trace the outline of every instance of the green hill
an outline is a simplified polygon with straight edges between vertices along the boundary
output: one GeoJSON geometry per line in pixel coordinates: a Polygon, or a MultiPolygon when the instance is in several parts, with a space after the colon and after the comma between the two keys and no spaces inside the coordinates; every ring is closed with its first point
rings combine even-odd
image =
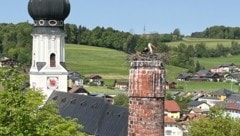
{"type": "Polygon", "coordinates": [[[125,53],[111,49],[89,46],[79,45],[67,44],[66,47],[66,62],[68,69],[79,72],[80,73],[85,76],[91,75],[92,74],[96,74],[100,75],[106,80],[123,79],[127,79],[128,77],[128,62],[126,61],[127,55],[125,53]]]}
{"type": "MultiPolygon", "coordinates": [[[[129,69],[129,64],[127,60],[126,60],[128,55],[129,54],[127,54],[123,52],[111,49],[98,47],[91,46],[79,45],[67,44],[66,47],[66,62],[68,69],[79,72],[80,73],[85,76],[87,76],[93,74],[98,74],[102,76],[105,81],[106,82],[111,84],[115,79],[122,80],[126,80],[128,79],[129,69]]],[[[173,66],[167,66],[166,69],[167,77],[166,77],[168,81],[173,81],[179,73],[180,73],[187,70],[185,69],[173,66]]]]}
{"type": "MultiPolygon", "coordinates": [[[[126,59],[128,55],[126,53],[112,49],[96,47],[92,46],[78,45],[66,44],[66,62],[68,69],[78,72],[85,76],[93,74],[97,74],[103,77],[104,80],[107,85],[112,85],[114,80],[127,80],[129,72],[129,64],[126,59]]],[[[197,82],[191,83],[193,82],[178,82],[178,85],[184,87],[184,90],[191,91],[203,90],[210,91],[216,90],[224,88],[231,89],[238,91],[239,87],[236,85],[232,85],[229,83],[197,82]]],[[[223,63],[228,62],[234,63],[238,65],[240,62],[240,56],[231,56],[233,57],[215,58],[206,58],[198,59],[201,64],[207,68],[210,68],[214,66],[223,63]]],[[[181,68],[173,66],[167,65],[166,68],[166,80],[171,82],[172,81],[177,82],[176,78],[179,73],[186,72],[186,69],[181,68]]]]}

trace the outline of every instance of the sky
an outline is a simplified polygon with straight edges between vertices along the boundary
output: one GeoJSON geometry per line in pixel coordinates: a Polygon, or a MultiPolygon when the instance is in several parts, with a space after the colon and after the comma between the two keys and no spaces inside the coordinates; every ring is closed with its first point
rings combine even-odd
{"type": "MultiPolygon", "coordinates": [[[[67,19],[66,17],[65,23],[69,23],[84,26],[90,29],[92,29],[98,26],[106,28],[111,27],[117,30],[134,33],[134,34],[153,33],[172,33],[177,27],[183,35],[191,35],[192,32],[202,31],[209,27],[217,25],[221,25],[233,27],[240,27],[240,0],[69,0],[71,5],[71,10],[67,19]]],[[[33,20],[29,15],[27,10],[28,0],[1,0],[0,9],[0,23],[14,23],[14,24],[28,21],[32,24],[33,20]]]]}

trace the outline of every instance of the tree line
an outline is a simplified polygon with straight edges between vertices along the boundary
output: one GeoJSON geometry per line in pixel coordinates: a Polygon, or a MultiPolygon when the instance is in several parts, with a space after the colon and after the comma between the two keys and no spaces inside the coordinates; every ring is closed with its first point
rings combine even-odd
{"type": "Polygon", "coordinates": [[[200,38],[207,38],[224,39],[240,39],[240,27],[233,27],[217,26],[211,26],[213,27],[206,28],[204,31],[200,32],[195,32],[191,34],[191,37],[200,38]]]}
{"type": "MultiPolygon", "coordinates": [[[[119,31],[114,29],[110,27],[106,28],[97,26],[97,27],[91,30],[83,26],[78,26],[74,24],[65,24],[64,28],[67,35],[65,39],[66,43],[73,44],[79,44],[93,46],[103,47],[110,48],[122,51],[128,53],[135,53],[136,51],[140,51],[146,46],[148,42],[152,42],[156,43],[161,42],[169,42],[178,38],[172,36],[173,34],[161,34],[156,33],[148,35],[144,35],[132,34],[128,32],[119,31]]],[[[31,61],[32,38],[31,35],[34,25],[27,22],[17,23],[19,24],[5,23],[0,23],[0,55],[9,57],[18,61],[24,65],[30,65],[31,61]]],[[[179,29],[176,29],[173,33],[180,34],[179,29]]]]}
{"type": "MultiPolygon", "coordinates": [[[[156,33],[146,34],[133,34],[129,32],[125,32],[116,30],[110,27],[106,28],[98,26],[91,30],[83,26],[78,26],[74,24],[65,24],[64,28],[67,35],[65,39],[66,43],[73,44],[85,45],[102,47],[114,49],[130,54],[142,51],[146,46],[151,41],[156,47],[155,51],[162,53],[168,53],[169,59],[168,64],[185,68],[189,69],[190,72],[193,72],[203,68],[197,61],[194,61],[194,58],[211,57],[217,57],[231,55],[240,55],[240,44],[234,41],[232,42],[231,47],[226,47],[222,44],[218,44],[216,48],[208,48],[205,43],[198,43],[195,45],[186,45],[182,43],[175,47],[171,47],[167,45],[168,42],[181,40],[182,36],[179,29],[175,29],[172,33],[168,34],[160,34],[156,33]]],[[[16,24],[8,24],[4,23],[0,24],[0,55],[8,57],[14,59],[18,61],[23,65],[30,65],[31,62],[32,39],[31,35],[34,25],[27,22],[23,22],[16,24]]],[[[212,30],[212,27],[207,30],[209,31],[212,30]]],[[[219,27],[213,27],[214,29],[219,27]]]]}

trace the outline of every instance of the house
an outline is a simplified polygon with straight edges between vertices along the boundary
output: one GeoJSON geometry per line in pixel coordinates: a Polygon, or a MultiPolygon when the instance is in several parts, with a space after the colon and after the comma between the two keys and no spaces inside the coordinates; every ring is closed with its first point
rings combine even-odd
{"type": "Polygon", "coordinates": [[[103,86],[103,84],[102,77],[98,75],[91,75],[87,78],[89,79],[89,84],[94,84],[99,86],[103,86]]]}
{"type": "Polygon", "coordinates": [[[235,101],[237,102],[224,102],[226,103],[225,108],[225,109],[224,113],[227,114],[232,118],[236,119],[240,119],[240,101],[235,101]]]}
{"type": "Polygon", "coordinates": [[[83,86],[84,82],[84,80],[82,76],[77,72],[70,71],[69,73],[68,71],[68,87],[79,86],[83,86]]]}
{"type": "Polygon", "coordinates": [[[229,63],[231,64],[222,64],[214,67],[210,69],[211,72],[216,73],[229,73],[238,72],[239,70],[239,68],[233,63],[229,63]]]}
{"type": "Polygon", "coordinates": [[[192,93],[193,97],[190,99],[193,101],[195,101],[204,96],[204,93],[202,92],[197,92],[193,94],[192,93]]]}
{"type": "Polygon", "coordinates": [[[174,119],[167,116],[165,116],[164,119],[165,126],[164,129],[164,135],[167,136],[183,136],[183,129],[181,125],[177,123],[174,119]]]}
{"type": "Polygon", "coordinates": [[[17,67],[21,64],[20,63],[13,59],[5,57],[1,57],[3,58],[0,58],[0,67],[17,67]]]}
{"type": "Polygon", "coordinates": [[[188,104],[188,109],[193,109],[198,110],[194,108],[202,109],[200,110],[202,111],[209,111],[210,109],[210,104],[209,106],[206,102],[200,101],[190,101],[188,104]]]}
{"type": "Polygon", "coordinates": [[[212,107],[218,103],[219,102],[221,102],[221,100],[219,100],[219,99],[215,97],[209,97],[211,96],[207,97],[202,97],[198,98],[198,101],[202,102],[206,102],[209,106],[210,104],[210,107],[212,107]]]}
{"type": "Polygon", "coordinates": [[[226,99],[224,103],[225,111],[224,110],[225,114],[227,114],[232,118],[236,119],[240,119],[240,94],[233,94],[231,95],[226,99]]]}
{"type": "Polygon", "coordinates": [[[164,109],[164,114],[169,117],[176,119],[179,119],[180,117],[180,111],[181,111],[180,107],[176,101],[172,100],[165,100],[164,105],[165,111],[164,109]]]}
{"type": "Polygon", "coordinates": [[[167,90],[172,89],[176,89],[176,87],[177,83],[173,82],[166,82],[166,87],[165,85],[166,89],[167,90]]]}
{"type": "Polygon", "coordinates": [[[229,90],[224,88],[225,89],[222,89],[209,93],[210,96],[216,98],[217,98],[222,101],[223,101],[231,95],[236,93],[229,90]]]}
{"type": "Polygon", "coordinates": [[[189,113],[192,114],[203,114],[203,110],[199,108],[193,108],[191,109],[190,109],[189,113]]]}
{"type": "Polygon", "coordinates": [[[240,81],[240,73],[229,73],[231,74],[226,74],[225,76],[225,80],[228,81],[236,83],[239,83],[240,81]]]}
{"type": "Polygon", "coordinates": [[[213,73],[208,70],[201,70],[197,72],[196,72],[193,77],[188,80],[193,81],[221,81],[223,79],[223,75],[217,73],[213,73]]]}
{"type": "Polygon", "coordinates": [[[98,97],[81,95],[73,93],[69,93],[57,91],[54,91],[50,96],[48,100],[48,102],[52,100],[55,101],[58,106],[59,112],[61,116],[67,118],[71,117],[72,118],[76,118],[79,124],[81,124],[84,126],[84,130],[88,135],[105,136],[127,136],[128,130],[128,117],[129,113],[127,108],[114,105],[108,103],[105,99],[98,97]]]}
{"type": "Polygon", "coordinates": [[[129,82],[127,81],[119,81],[115,80],[114,84],[114,88],[121,90],[126,91],[128,90],[129,82]]]}
{"type": "Polygon", "coordinates": [[[177,80],[180,81],[189,81],[189,79],[193,77],[193,74],[191,73],[182,73],[178,75],[177,80]]]}

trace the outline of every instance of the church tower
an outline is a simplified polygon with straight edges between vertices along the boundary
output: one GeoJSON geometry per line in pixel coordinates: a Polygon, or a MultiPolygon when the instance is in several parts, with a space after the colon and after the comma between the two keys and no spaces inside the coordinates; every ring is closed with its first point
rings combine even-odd
{"type": "Polygon", "coordinates": [[[70,12],[70,5],[69,0],[29,0],[28,6],[28,10],[29,14],[34,20],[34,28],[32,34],[33,39],[32,44],[32,63],[30,71],[30,87],[34,89],[38,89],[43,91],[44,95],[48,98],[53,91],[55,90],[67,92],[67,80],[68,72],[65,66],[65,37],[66,35],[64,31],[64,21],[70,12]]]}

